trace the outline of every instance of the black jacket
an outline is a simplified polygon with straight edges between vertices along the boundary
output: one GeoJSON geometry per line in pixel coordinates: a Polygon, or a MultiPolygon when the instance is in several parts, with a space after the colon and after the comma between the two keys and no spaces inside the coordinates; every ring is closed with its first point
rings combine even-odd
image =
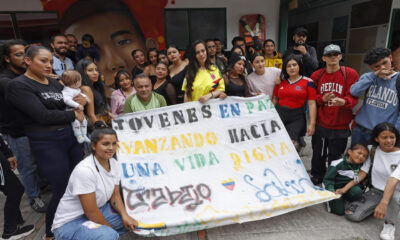
{"type": "Polygon", "coordinates": [[[286,57],[292,54],[301,56],[303,60],[305,75],[306,77],[310,77],[315,70],[317,70],[318,66],[318,61],[316,52],[315,48],[307,44],[305,45],[307,52],[304,56],[299,51],[295,50],[294,50],[293,46],[288,48],[285,52],[283,58],[284,62],[286,57]]]}
{"type": "Polygon", "coordinates": [[[0,74],[0,131],[1,133],[10,135],[15,138],[19,137],[24,136],[23,126],[17,124],[15,120],[15,115],[12,113],[14,112],[11,106],[6,102],[5,97],[7,87],[10,82],[15,78],[19,76],[15,73],[9,69],[4,69],[0,74]]]}

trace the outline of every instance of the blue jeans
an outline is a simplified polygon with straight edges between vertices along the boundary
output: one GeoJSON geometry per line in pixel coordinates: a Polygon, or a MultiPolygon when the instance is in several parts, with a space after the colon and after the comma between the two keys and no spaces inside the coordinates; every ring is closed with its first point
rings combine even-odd
{"type": "Polygon", "coordinates": [[[351,144],[352,145],[359,143],[357,144],[368,144],[372,136],[372,134],[370,134],[362,130],[356,125],[356,127],[355,125],[352,131],[352,135],[351,144]]]}
{"type": "Polygon", "coordinates": [[[4,134],[3,137],[8,143],[11,149],[17,160],[17,166],[21,181],[25,189],[25,192],[29,198],[31,202],[40,195],[39,180],[37,172],[37,165],[34,158],[30,147],[28,138],[25,136],[17,138],[13,138],[12,136],[4,134]]]}
{"type": "Polygon", "coordinates": [[[99,209],[107,221],[113,228],[103,225],[91,229],[83,225],[85,222],[89,221],[84,214],[79,218],[65,224],[60,227],[53,230],[55,239],[60,240],[78,240],[82,239],[87,240],[118,240],[119,236],[124,234],[128,232],[124,226],[121,218],[119,214],[112,211],[109,202],[99,209]]]}

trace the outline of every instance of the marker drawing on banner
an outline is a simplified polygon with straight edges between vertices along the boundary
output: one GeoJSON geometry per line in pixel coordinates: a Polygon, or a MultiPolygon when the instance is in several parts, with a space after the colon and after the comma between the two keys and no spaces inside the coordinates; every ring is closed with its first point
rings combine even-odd
{"type": "Polygon", "coordinates": [[[124,199],[128,214],[138,220],[139,226],[135,233],[147,236],[166,236],[231,224],[260,220],[337,198],[338,196],[313,185],[270,99],[264,95],[249,98],[229,97],[224,100],[212,100],[204,104],[193,102],[140,112],[122,115],[113,120],[113,128],[117,131],[120,147],[118,156],[122,169],[122,186],[124,199]]]}

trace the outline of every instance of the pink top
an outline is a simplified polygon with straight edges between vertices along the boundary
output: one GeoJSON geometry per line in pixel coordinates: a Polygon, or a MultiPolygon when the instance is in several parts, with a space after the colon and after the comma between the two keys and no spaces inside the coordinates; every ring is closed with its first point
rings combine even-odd
{"type": "Polygon", "coordinates": [[[111,95],[111,110],[113,115],[115,115],[115,116],[120,114],[123,113],[125,102],[126,98],[136,93],[136,91],[133,87],[133,90],[129,95],[125,96],[121,89],[114,90],[111,95]]]}
{"type": "Polygon", "coordinates": [[[265,71],[263,75],[259,75],[254,71],[246,77],[246,81],[248,85],[248,89],[250,96],[254,96],[258,95],[259,92],[263,93],[269,96],[271,100],[272,98],[275,85],[275,79],[276,79],[280,76],[281,70],[277,68],[273,67],[267,67],[269,68],[265,68],[265,71]]]}

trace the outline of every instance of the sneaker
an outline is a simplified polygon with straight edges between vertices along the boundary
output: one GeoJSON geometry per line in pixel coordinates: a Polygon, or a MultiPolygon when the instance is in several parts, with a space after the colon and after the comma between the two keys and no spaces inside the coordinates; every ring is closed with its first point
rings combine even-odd
{"type": "Polygon", "coordinates": [[[42,240],[47,240],[48,239],[55,240],[55,237],[54,236],[48,237],[47,237],[45,233],[42,237],[42,240]]]}
{"type": "Polygon", "coordinates": [[[32,204],[30,204],[33,210],[40,213],[45,213],[47,211],[47,207],[46,203],[40,198],[38,197],[36,198],[30,203],[32,204]]]}
{"type": "Polygon", "coordinates": [[[27,236],[32,233],[35,229],[34,225],[26,225],[28,226],[21,227],[17,227],[17,229],[12,233],[3,233],[2,238],[3,239],[15,240],[23,237],[27,236]]]}
{"type": "Polygon", "coordinates": [[[385,223],[383,228],[380,234],[380,239],[385,240],[394,240],[395,238],[395,227],[394,225],[389,223],[387,224],[385,223]]]}

